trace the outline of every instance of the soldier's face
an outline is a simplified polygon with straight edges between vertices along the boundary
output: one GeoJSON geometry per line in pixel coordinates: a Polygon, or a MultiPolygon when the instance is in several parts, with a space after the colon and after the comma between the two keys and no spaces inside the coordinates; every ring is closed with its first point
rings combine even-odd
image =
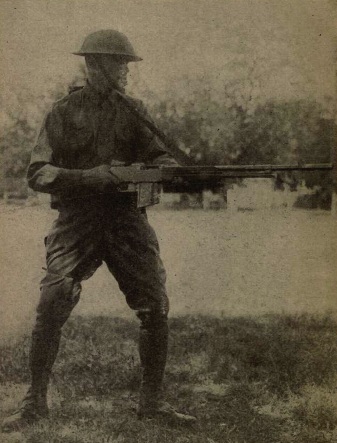
{"type": "Polygon", "coordinates": [[[120,88],[123,89],[127,86],[127,75],[129,71],[128,64],[128,59],[112,56],[106,55],[102,57],[102,62],[106,70],[109,74],[111,81],[120,88]]]}

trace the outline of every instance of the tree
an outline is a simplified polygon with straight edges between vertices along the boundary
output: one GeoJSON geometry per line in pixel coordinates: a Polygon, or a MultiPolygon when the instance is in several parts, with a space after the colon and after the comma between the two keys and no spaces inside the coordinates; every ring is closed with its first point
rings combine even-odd
{"type": "MultiPolygon", "coordinates": [[[[254,81],[255,64],[250,72],[252,78],[236,79],[227,83],[215,95],[211,78],[201,78],[192,82],[186,77],[180,88],[169,91],[161,98],[155,97],[152,92],[142,84],[142,93],[150,113],[159,126],[170,136],[177,140],[181,148],[193,158],[196,164],[256,164],[309,163],[329,162],[335,142],[334,110],[329,99],[322,103],[310,99],[264,100],[258,95],[258,82],[254,81]]],[[[4,135],[0,143],[0,150],[2,169],[1,189],[14,190],[18,187],[25,188],[24,178],[29,161],[30,153],[46,110],[52,102],[64,95],[68,91],[64,84],[59,83],[37,96],[25,91],[13,96],[2,118],[2,131],[4,135]]],[[[308,186],[323,185],[327,187],[327,173],[312,173],[305,176],[308,186]]],[[[82,84],[85,73],[82,66],[70,86],[82,84]]],[[[293,177],[298,182],[302,177],[293,173],[293,177]]]]}
{"type": "MultiPolygon", "coordinates": [[[[67,93],[67,87],[60,79],[52,88],[48,87],[37,95],[32,94],[29,90],[21,91],[18,93],[14,93],[5,99],[1,96],[1,102],[5,104],[2,111],[1,125],[1,129],[3,136],[0,142],[0,159],[1,165],[0,188],[1,193],[8,192],[12,192],[24,196],[27,192],[27,185],[25,180],[27,168],[29,163],[30,154],[45,114],[52,103],[59,99],[67,93]]],[[[74,78],[70,86],[76,85],[81,79],[84,72],[80,70],[78,75],[74,78]]]]}

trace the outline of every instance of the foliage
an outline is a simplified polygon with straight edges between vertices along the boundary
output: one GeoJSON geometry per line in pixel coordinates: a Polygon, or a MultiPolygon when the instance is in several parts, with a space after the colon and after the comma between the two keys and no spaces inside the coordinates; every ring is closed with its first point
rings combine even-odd
{"type": "MultiPolygon", "coordinates": [[[[163,95],[163,98],[155,98],[146,87],[142,92],[150,113],[161,128],[169,135],[179,141],[180,147],[192,156],[197,164],[272,164],[306,162],[329,162],[335,141],[335,127],[331,102],[327,99],[325,103],[319,103],[309,99],[293,99],[283,102],[271,99],[263,101],[254,95],[255,86],[237,81],[227,84],[218,90],[217,96],[213,92],[211,80],[204,78],[197,81],[188,83],[188,87],[185,91],[181,88],[163,95]]],[[[44,114],[50,103],[65,93],[64,85],[59,84],[38,97],[34,97],[27,91],[14,96],[10,107],[5,108],[5,116],[3,126],[4,136],[0,145],[0,151],[2,167],[2,188],[5,180],[10,189],[24,177],[29,160],[31,150],[44,114]]],[[[327,186],[325,173],[305,175],[309,187],[318,184],[327,186]]],[[[82,71],[72,85],[85,75],[82,71]]],[[[298,175],[294,178],[299,181],[302,176],[298,175]]]]}
{"type": "MultiPolygon", "coordinates": [[[[50,87],[49,85],[37,95],[28,90],[24,90],[17,93],[13,92],[6,98],[4,93],[0,98],[4,105],[2,110],[1,127],[3,135],[0,141],[0,162],[1,166],[0,181],[0,192],[7,191],[21,193],[26,193],[26,184],[24,180],[29,162],[31,151],[35,142],[45,114],[52,104],[67,93],[67,86],[60,79],[50,87]]],[[[82,67],[69,86],[70,88],[81,80],[84,74],[82,67]]]]}
{"type": "MultiPolygon", "coordinates": [[[[214,98],[210,93],[210,85],[205,84],[202,88],[196,87],[192,95],[183,98],[172,95],[160,102],[150,101],[149,106],[152,115],[169,136],[178,140],[181,148],[191,155],[196,163],[203,164],[276,164],[327,163],[331,161],[336,138],[336,129],[332,112],[329,108],[329,100],[325,103],[320,103],[307,99],[283,101],[269,100],[253,105],[225,89],[222,96],[214,98]]],[[[315,172],[311,173],[292,173],[285,182],[297,184],[304,179],[308,187],[319,185],[330,187],[329,176],[324,172],[315,172]]]]}
{"type": "Polygon", "coordinates": [[[7,105],[2,112],[3,116],[1,123],[3,136],[0,141],[0,159],[1,165],[0,188],[3,191],[21,191],[26,185],[22,183],[25,176],[30,157],[31,151],[37,136],[38,131],[43,119],[43,116],[52,102],[60,98],[63,94],[64,88],[59,83],[54,89],[45,91],[38,96],[35,96],[28,91],[22,91],[18,94],[13,94],[7,101],[7,105]]]}

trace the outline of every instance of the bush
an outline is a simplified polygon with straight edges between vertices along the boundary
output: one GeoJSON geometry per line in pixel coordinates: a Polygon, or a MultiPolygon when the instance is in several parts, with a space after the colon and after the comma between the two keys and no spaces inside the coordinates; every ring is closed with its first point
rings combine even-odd
{"type": "MultiPolygon", "coordinates": [[[[165,133],[177,140],[181,148],[191,155],[197,164],[273,164],[301,162],[329,162],[331,153],[335,144],[335,129],[334,116],[326,111],[325,105],[307,99],[282,102],[274,100],[250,102],[249,97],[242,97],[239,82],[231,93],[226,87],[214,98],[210,93],[213,85],[205,79],[190,86],[189,94],[177,91],[168,94],[161,100],[154,99],[150,91],[144,89],[143,94],[150,113],[165,133]]],[[[54,89],[38,97],[34,97],[28,92],[17,95],[9,110],[4,110],[3,136],[0,146],[0,152],[2,167],[2,177],[0,181],[0,188],[11,191],[13,186],[9,179],[21,180],[25,175],[34,142],[45,112],[51,102],[64,95],[66,87],[57,84],[54,89]]],[[[330,184],[326,173],[306,173],[303,177],[297,173],[291,175],[297,184],[304,176],[310,188],[318,184],[328,189],[330,184]]]]}

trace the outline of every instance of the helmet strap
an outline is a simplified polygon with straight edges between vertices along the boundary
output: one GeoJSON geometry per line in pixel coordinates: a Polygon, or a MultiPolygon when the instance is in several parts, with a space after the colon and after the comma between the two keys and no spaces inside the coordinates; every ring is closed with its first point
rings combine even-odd
{"type": "Polygon", "coordinates": [[[120,90],[120,88],[116,85],[111,76],[109,72],[106,68],[100,57],[95,56],[95,61],[102,74],[106,81],[108,86],[107,92],[107,96],[111,91],[115,89],[120,90]]]}
{"type": "Polygon", "coordinates": [[[117,94],[127,107],[140,121],[146,127],[163,142],[166,147],[166,151],[173,155],[182,165],[189,165],[193,164],[193,160],[183,151],[180,148],[174,140],[170,140],[164,133],[164,132],[157,127],[149,117],[139,110],[135,108],[134,104],[130,101],[129,97],[122,92],[120,90],[114,83],[108,71],[105,67],[101,60],[96,56],[97,63],[106,79],[109,85],[112,85],[108,88],[107,95],[108,99],[111,103],[111,99],[109,97],[110,92],[115,91],[117,94]]]}

